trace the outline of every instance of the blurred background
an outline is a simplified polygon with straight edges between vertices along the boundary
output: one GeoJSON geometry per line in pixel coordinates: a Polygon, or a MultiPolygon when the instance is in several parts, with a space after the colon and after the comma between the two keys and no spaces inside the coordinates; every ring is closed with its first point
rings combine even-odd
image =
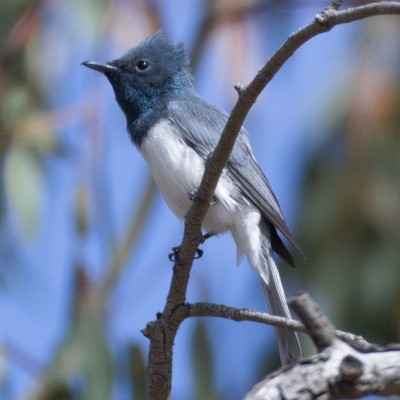
{"type": "MultiPolygon", "coordinates": [[[[248,83],[263,63],[290,34],[312,20],[330,2],[286,0],[164,0],[1,0],[0,9],[0,362],[0,400],[45,400],[58,399],[146,399],[145,366],[149,342],[139,333],[164,305],[173,268],[166,255],[182,240],[183,225],[169,211],[152,180],[147,167],[127,136],[124,117],[115,101],[111,87],[104,77],[79,65],[85,60],[112,60],[160,28],[174,41],[182,41],[191,55],[196,88],[201,96],[229,112],[237,99],[234,82],[248,83]]],[[[399,340],[400,298],[400,51],[400,17],[383,16],[337,27],[305,44],[280,71],[255,104],[245,123],[257,158],[272,185],[289,224],[307,256],[293,252],[298,268],[280,267],[287,296],[300,289],[309,291],[337,327],[363,336],[369,341],[384,344],[399,340]]],[[[265,375],[280,366],[272,327],[205,318],[186,320],[178,332],[174,350],[173,399],[238,400],[265,375]]],[[[193,265],[187,301],[206,301],[267,311],[260,283],[245,261],[236,269],[233,239],[226,235],[203,244],[204,256],[193,265]]],[[[305,357],[316,353],[307,337],[301,337],[305,357]]],[[[362,2],[347,1],[346,6],[362,2]]]]}

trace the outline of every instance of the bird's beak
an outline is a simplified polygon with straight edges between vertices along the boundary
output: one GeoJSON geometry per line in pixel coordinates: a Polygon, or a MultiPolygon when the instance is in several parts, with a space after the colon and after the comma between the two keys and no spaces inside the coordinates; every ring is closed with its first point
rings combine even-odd
{"type": "Polygon", "coordinates": [[[87,61],[80,64],[89,68],[102,73],[113,72],[114,72],[119,69],[118,68],[113,66],[106,63],[96,62],[91,61],[87,61]]]}

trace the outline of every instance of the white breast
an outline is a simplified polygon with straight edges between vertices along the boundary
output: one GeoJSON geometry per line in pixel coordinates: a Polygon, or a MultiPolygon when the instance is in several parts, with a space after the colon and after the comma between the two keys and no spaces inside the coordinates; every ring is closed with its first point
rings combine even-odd
{"type": "MultiPolygon", "coordinates": [[[[163,195],[166,202],[173,212],[182,220],[192,204],[187,194],[199,188],[204,171],[204,160],[181,139],[173,123],[168,120],[163,120],[152,128],[144,139],[140,151],[147,162],[156,183],[163,195]]],[[[203,223],[204,230],[216,234],[231,231],[237,246],[237,262],[239,263],[242,254],[244,253],[253,267],[258,268],[261,262],[261,232],[259,224],[261,217],[259,209],[245,199],[229,177],[223,172],[216,189],[215,194],[219,203],[210,206],[203,223]]]]}
{"type": "MultiPolygon", "coordinates": [[[[168,205],[178,218],[183,219],[191,205],[188,195],[199,187],[204,171],[204,160],[181,139],[172,122],[165,119],[155,125],[144,139],[140,149],[142,154],[149,166],[154,179],[168,205]]],[[[234,214],[239,206],[231,194],[237,194],[237,189],[225,174],[220,179],[215,194],[218,199],[218,204],[210,207],[203,224],[204,228],[208,231],[219,233],[229,230],[234,222],[234,214]]]]}
{"type": "Polygon", "coordinates": [[[168,205],[177,216],[182,219],[189,208],[191,204],[187,194],[191,192],[196,188],[204,170],[204,164],[201,158],[191,148],[184,144],[173,130],[174,128],[168,120],[163,120],[162,122],[153,127],[143,141],[141,148],[142,154],[149,166],[154,179],[156,183],[163,195],[168,205]]]}

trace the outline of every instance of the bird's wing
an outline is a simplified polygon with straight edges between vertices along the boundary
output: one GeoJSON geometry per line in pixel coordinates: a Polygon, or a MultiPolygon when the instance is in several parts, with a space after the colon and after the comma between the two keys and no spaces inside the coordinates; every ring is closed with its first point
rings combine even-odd
{"type": "MultiPolygon", "coordinates": [[[[223,129],[226,123],[228,116],[225,112],[201,99],[197,96],[193,98],[182,100],[176,100],[168,102],[167,117],[178,127],[178,132],[187,143],[204,159],[214,150],[217,145],[223,129]]],[[[245,165],[249,162],[251,153],[246,134],[241,134],[238,137],[230,156],[230,160],[241,165],[245,165]],[[247,146],[250,152],[242,150],[247,146]]]]}
{"type": "MultiPolygon", "coordinates": [[[[299,245],[287,226],[277,200],[268,181],[254,157],[248,140],[246,131],[242,127],[227,164],[227,173],[248,199],[258,207],[264,216],[301,252],[299,245]]],[[[213,151],[216,146],[228,118],[228,114],[198,97],[193,101],[188,99],[169,102],[167,117],[174,123],[183,139],[190,146],[204,159],[213,151]]]]}
{"type": "Polygon", "coordinates": [[[268,181],[253,156],[251,154],[251,159],[248,164],[244,166],[234,163],[229,160],[227,164],[228,175],[232,176],[234,181],[239,184],[241,191],[260,209],[262,213],[287,239],[290,242],[302,253],[300,246],[287,226],[277,200],[268,181]]]}

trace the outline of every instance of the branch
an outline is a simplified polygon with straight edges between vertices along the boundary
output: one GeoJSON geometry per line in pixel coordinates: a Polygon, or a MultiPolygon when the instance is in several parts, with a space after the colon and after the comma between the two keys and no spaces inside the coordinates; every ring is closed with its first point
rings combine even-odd
{"type": "MultiPolygon", "coordinates": [[[[181,307],[176,311],[183,314],[178,319],[184,319],[194,317],[217,317],[227,319],[238,322],[247,321],[260,323],[293,330],[297,332],[308,333],[307,327],[299,321],[256,311],[249,309],[240,309],[219,304],[200,302],[195,304],[186,303],[184,307],[181,307]]],[[[378,349],[378,347],[366,341],[362,336],[338,330],[335,331],[336,336],[347,343],[364,350],[378,349]]]]}
{"type": "Polygon", "coordinates": [[[149,391],[150,399],[169,399],[171,388],[173,343],[177,331],[184,318],[184,313],[179,312],[179,308],[185,306],[187,288],[192,262],[201,239],[201,226],[222,171],[226,164],[244,120],[258,96],[287,60],[305,43],[312,38],[331,29],[336,25],[347,23],[375,15],[390,14],[400,14],[400,3],[392,2],[381,2],[349,9],[344,11],[336,11],[337,6],[331,6],[316,16],[313,22],[292,34],[259,71],[255,78],[247,87],[237,86],[239,93],[239,98],[231,113],[217,146],[207,161],[204,175],[197,195],[198,201],[194,201],[185,218],[184,236],[173,270],[173,274],[166,304],[163,313],[157,314],[157,320],[149,323],[142,332],[150,341],[150,347],[147,372],[149,380],[149,391]]]}
{"type": "Polygon", "coordinates": [[[286,367],[268,376],[248,393],[245,400],[281,400],[291,398],[300,398],[305,400],[318,398],[325,399],[357,398],[372,394],[383,396],[400,394],[400,345],[394,345],[383,348],[377,348],[366,351],[360,351],[337,337],[331,324],[321,312],[307,293],[294,296],[290,301],[290,305],[298,310],[301,318],[320,352],[315,356],[309,359],[301,361],[292,367],[286,367]]]}

